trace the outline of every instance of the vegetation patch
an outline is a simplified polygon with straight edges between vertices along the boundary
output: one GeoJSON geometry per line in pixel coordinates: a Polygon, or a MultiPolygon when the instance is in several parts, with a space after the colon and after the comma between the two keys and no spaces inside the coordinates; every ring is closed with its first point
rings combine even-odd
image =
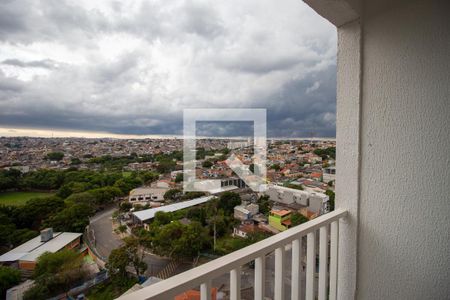
{"type": "Polygon", "coordinates": [[[25,205],[27,201],[33,198],[43,198],[53,196],[53,193],[45,192],[3,192],[5,193],[0,193],[0,205],[9,205],[18,206],[25,205]]]}

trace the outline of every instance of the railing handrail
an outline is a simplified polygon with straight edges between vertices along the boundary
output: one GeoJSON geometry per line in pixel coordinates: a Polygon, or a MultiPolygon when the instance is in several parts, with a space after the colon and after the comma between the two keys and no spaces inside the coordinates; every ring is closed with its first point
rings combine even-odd
{"type": "Polygon", "coordinates": [[[124,295],[117,299],[122,300],[149,299],[156,300],[163,300],[172,299],[176,296],[190,289],[230,271],[268,253],[316,230],[325,225],[329,224],[342,218],[347,215],[347,211],[342,209],[337,209],[335,211],[325,214],[303,224],[299,225],[263,240],[199,266],[137,291],[130,294],[124,295]]]}

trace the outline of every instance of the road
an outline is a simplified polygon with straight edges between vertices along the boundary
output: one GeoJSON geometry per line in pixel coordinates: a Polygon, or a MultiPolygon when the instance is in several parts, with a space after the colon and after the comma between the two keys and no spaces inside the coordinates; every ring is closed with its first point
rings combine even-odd
{"type": "MultiPolygon", "coordinates": [[[[113,249],[115,249],[123,245],[123,241],[113,232],[112,225],[112,215],[115,210],[114,208],[100,213],[91,218],[90,223],[90,230],[93,231],[93,235],[95,238],[95,246],[97,251],[102,257],[107,258],[113,249]]],[[[152,254],[146,253],[144,259],[148,267],[145,275],[149,276],[151,275],[155,275],[161,271],[169,262],[169,259],[162,258],[152,254]]]]}
{"type": "MultiPolygon", "coordinates": [[[[104,257],[108,257],[112,249],[120,247],[123,243],[121,239],[112,231],[112,215],[115,209],[111,209],[94,216],[91,220],[90,226],[94,233],[96,241],[96,246],[98,253],[104,257]]],[[[157,274],[169,264],[170,260],[146,252],[144,259],[148,266],[145,276],[154,276],[157,274]]],[[[242,296],[248,298],[253,298],[253,286],[254,270],[246,266],[242,268],[241,278],[242,296]]],[[[274,291],[274,255],[272,254],[266,257],[266,264],[265,293],[267,297],[272,298],[274,291]]],[[[285,288],[286,294],[285,299],[290,299],[291,279],[290,280],[291,268],[291,251],[288,247],[285,252],[285,288]]],[[[223,274],[211,280],[214,287],[222,287],[222,290],[229,290],[229,274],[223,274]]],[[[172,275],[177,274],[190,268],[188,265],[185,264],[175,269],[172,275]]],[[[305,272],[301,271],[301,289],[304,293],[305,281],[305,272]]],[[[306,253],[305,248],[302,253],[306,253]]]]}

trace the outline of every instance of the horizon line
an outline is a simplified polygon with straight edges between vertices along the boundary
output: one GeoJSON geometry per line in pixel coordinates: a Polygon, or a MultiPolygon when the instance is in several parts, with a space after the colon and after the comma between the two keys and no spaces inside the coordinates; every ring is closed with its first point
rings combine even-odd
{"type": "MultiPolygon", "coordinates": [[[[183,139],[185,136],[178,134],[121,134],[97,131],[66,130],[62,129],[45,129],[23,128],[0,127],[0,138],[11,137],[42,138],[70,138],[93,139],[172,139],[183,139]]],[[[267,137],[267,139],[282,140],[336,140],[336,137],[267,137]]],[[[221,137],[200,136],[196,136],[197,139],[232,139],[239,140],[253,138],[248,136],[237,136],[229,137],[225,136],[221,137]]]]}

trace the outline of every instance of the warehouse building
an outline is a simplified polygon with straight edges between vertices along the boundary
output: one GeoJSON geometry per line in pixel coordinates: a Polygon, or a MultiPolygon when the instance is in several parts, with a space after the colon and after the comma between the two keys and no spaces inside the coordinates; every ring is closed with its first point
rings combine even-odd
{"type": "Polygon", "coordinates": [[[81,233],[61,232],[53,232],[52,228],[49,228],[42,231],[40,235],[30,240],[19,246],[0,256],[0,263],[6,265],[10,265],[10,266],[25,270],[34,270],[38,257],[46,252],[54,253],[64,249],[72,249],[78,247],[81,242],[81,233]]]}

